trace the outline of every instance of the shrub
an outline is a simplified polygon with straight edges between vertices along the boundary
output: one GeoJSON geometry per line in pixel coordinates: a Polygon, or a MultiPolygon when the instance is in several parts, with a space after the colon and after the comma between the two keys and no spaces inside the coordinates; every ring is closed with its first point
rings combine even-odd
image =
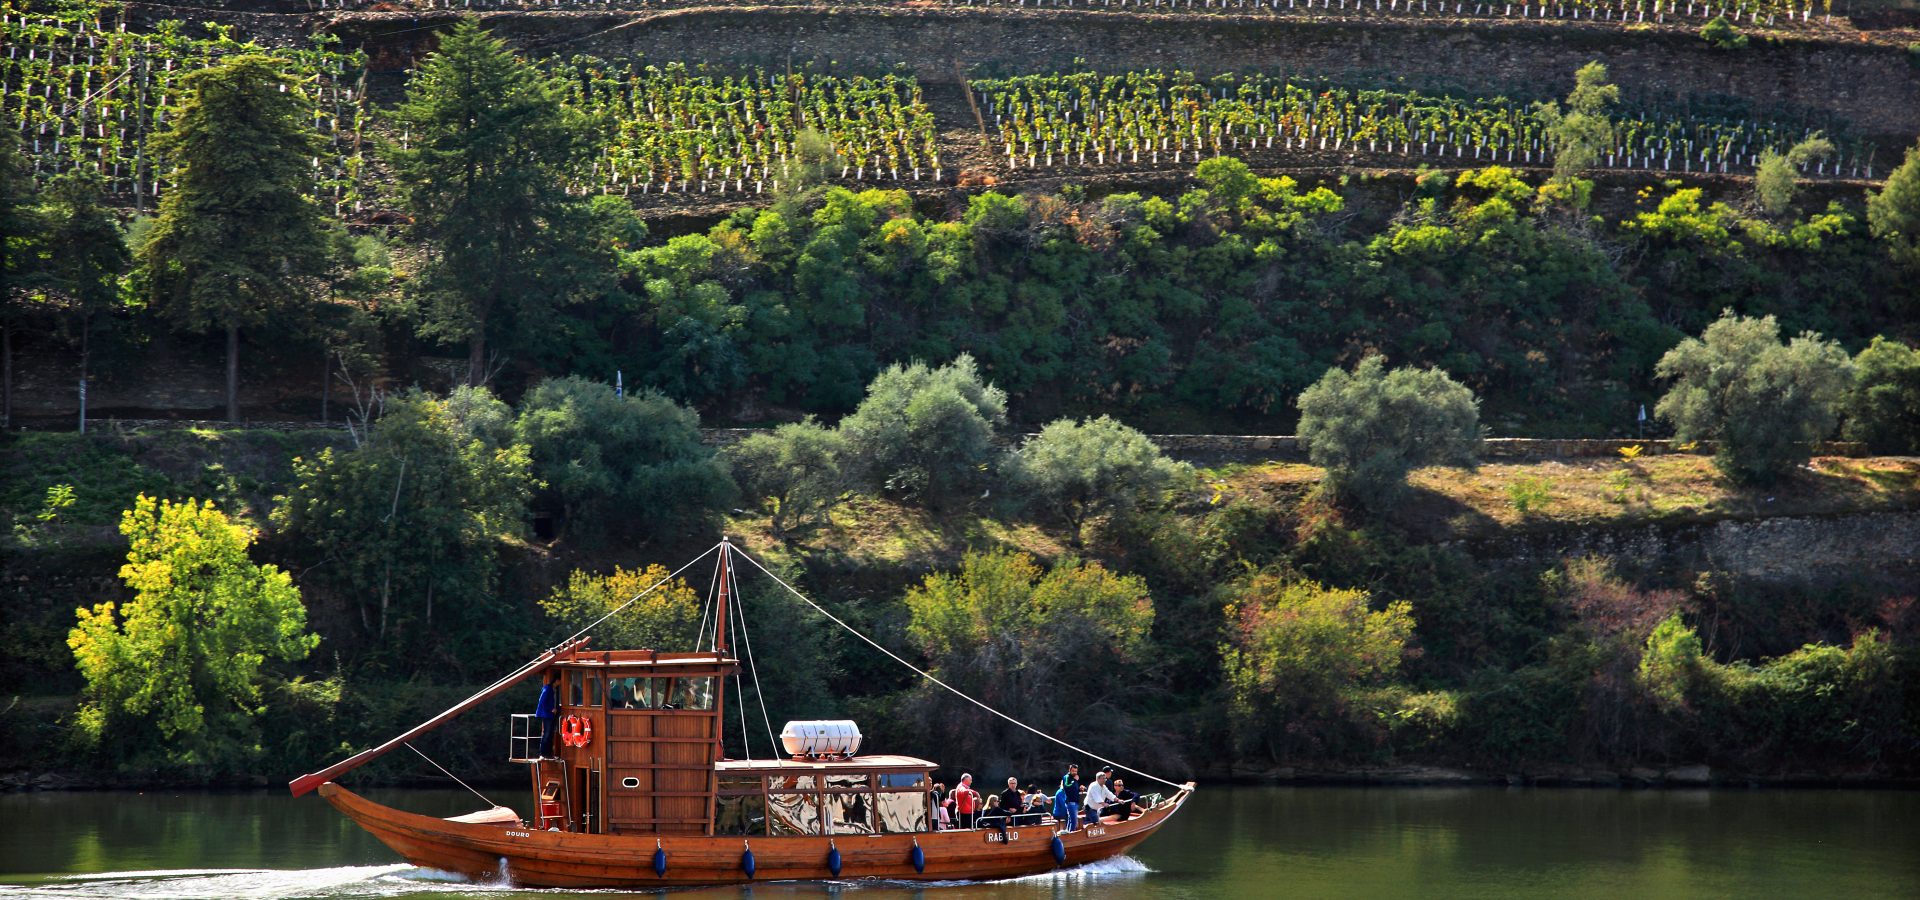
{"type": "Polygon", "coordinates": [[[1567,98],[1565,111],[1555,101],[1535,105],[1535,112],[1545,127],[1554,152],[1554,181],[1565,183],[1595,164],[1613,142],[1613,125],[1607,114],[1609,109],[1619,99],[1619,88],[1607,81],[1608,73],[1604,64],[1593,60],[1576,71],[1576,86],[1567,98]]]}
{"type": "Polygon", "coordinates": [[[1770,215],[1780,216],[1790,211],[1793,197],[1798,187],[1797,176],[1799,167],[1809,162],[1830,156],[1836,151],[1832,142],[1818,133],[1795,144],[1784,153],[1768,148],[1762,150],[1754,178],[1756,197],[1762,208],[1770,215]]]}
{"type": "Polygon", "coordinates": [[[921,499],[937,502],[982,488],[994,455],[993,434],[1005,421],[1006,393],[982,380],[971,356],[963,354],[946,366],[933,368],[921,363],[889,367],[869,384],[865,401],[840,424],[860,479],[874,489],[903,498],[921,499]]]}
{"type": "Polygon", "coordinates": [[[1701,38],[1717,49],[1730,50],[1744,49],[1748,46],[1749,37],[1741,32],[1722,15],[1709,21],[1700,31],[1701,38]]]}
{"type": "Polygon", "coordinates": [[[842,433],[822,427],[810,418],[804,422],[781,425],[770,433],[754,434],[724,451],[744,495],[770,510],[772,532],[785,536],[790,528],[814,522],[845,497],[851,484],[847,471],[848,441],[842,433]]]}
{"type": "Polygon", "coordinates": [[[538,604],[545,613],[572,632],[592,626],[596,646],[601,649],[626,649],[643,648],[679,651],[694,649],[702,612],[702,599],[682,578],[667,582],[613,617],[597,625],[592,624],[668,577],[668,569],[656,564],[642,569],[617,568],[603,576],[575,569],[566,583],[538,604]]]}
{"type": "Polygon", "coordinates": [[[1510,506],[1517,512],[1524,516],[1544,507],[1552,500],[1550,484],[1544,478],[1530,477],[1516,480],[1507,487],[1507,494],[1510,506]]]}
{"type": "Polygon", "coordinates": [[[1848,440],[1864,442],[1873,452],[1881,454],[1920,454],[1920,351],[1878,335],[1854,360],[1854,381],[1845,401],[1843,434],[1848,440]]]}
{"type": "Polygon", "coordinates": [[[1226,612],[1231,639],[1220,650],[1231,703],[1230,714],[1243,747],[1262,747],[1276,759],[1305,749],[1299,738],[1312,732],[1311,719],[1336,715],[1356,689],[1384,681],[1397,672],[1414,628],[1410,604],[1402,600],[1373,611],[1366,591],[1328,588],[1318,583],[1264,572],[1234,588],[1226,612]]]}
{"type": "Polygon", "coordinates": [[[306,611],[289,575],[275,566],[254,564],[246,555],[253,536],[208,503],[159,501],[143,494],[124,515],[119,529],[131,544],[121,576],[135,596],[122,607],[110,601],[77,610],[78,622],[67,640],[88,688],[78,724],[90,739],[99,740],[130,720],[157,730],[168,756],[175,762],[201,764],[218,761],[251,744],[252,718],[259,715],[264,668],[270,661],[295,662],[305,658],[320,640],[306,632],[306,611]]]}
{"type": "Polygon", "coordinates": [[[1065,419],[1048,424],[1016,454],[1011,463],[1012,480],[1033,507],[1059,516],[1071,529],[1074,546],[1081,545],[1085,523],[1094,516],[1125,513],[1137,508],[1158,506],[1170,486],[1191,474],[1190,466],[1168,459],[1146,435],[1104,415],[1083,423],[1065,419]]]}
{"type": "MultiPolygon", "coordinates": [[[[1116,574],[1098,564],[1068,559],[1046,570],[1026,553],[968,553],[957,572],[932,574],[906,593],[907,636],[925,653],[935,674],[976,698],[1025,722],[1082,735],[1115,734],[1127,719],[1118,699],[1142,690],[1144,653],[1155,616],[1154,602],[1141,578],[1116,574]]],[[[993,764],[1015,755],[1050,753],[1052,749],[941,691],[923,688],[917,705],[924,740],[952,749],[955,755],[993,764]]]]}
{"type": "Polygon", "coordinates": [[[1373,356],[1362,361],[1351,374],[1335,367],[1299,396],[1299,433],[1313,463],[1326,469],[1326,486],[1337,496],[1353,499],[1379,510],[1403,489],[1406,475],[1413,467],[1436,464],[1472,464],[1479,444],[1478,401],[1470,390],[1438,369],[1399,368],[1388,371],[1383,357],[1373,356]]]}
{"type": "Polygon", "coordinates": [[[1851,361],[1838,345],[1809,332],[1784,345],[1779,341],[1777,321],[1771,316],[1756,319],[1737,316],[1729,310],[1697,339],[1687,339],[1666,354],[1657,365],[1656,373],[1674,384],[1656,406],[1656,414],[1674,424],[1678,441],[1716,440],[1715,464],[1725,475],[1741,483],[1771,483],[1810,459],[1815,444],[1833,432],[1839,405],[1851,379],[1851,361]]]}
{"type": "Polygon", "coordinates": [[[1890,254],[1895,260],[1910,266],[1920,266],[1920,142],[1908,149],[1902,163],[1891,172],[1881,191],[1869,193],[1867,212],[1871,233],[1886,243],[1890,254]]]}
{"type": "Polygon", "coordinates": [[[732,499],[733,485],[724,466],[700,439],[697,414],[652,391],[620,396],[607,384],[577,377],[545,380],[526,396],[514,425],[515,437],[526,444],[535,475],[545,482],[544,495],[561,506],[566,534],[592,540],[609,533],[651,536],[696,530],[732,499]]]}

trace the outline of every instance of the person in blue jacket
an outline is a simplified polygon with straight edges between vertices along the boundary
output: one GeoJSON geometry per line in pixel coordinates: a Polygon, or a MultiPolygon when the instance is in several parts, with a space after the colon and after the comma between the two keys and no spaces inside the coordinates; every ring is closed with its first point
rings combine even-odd
{"type": "Polygon", "coordinates": [[[554,756],[553,749],[554,739],[557,731],[559,678],[558,673],[550,669],[545,674],[534,714],[542,727],[539,751],[540,758],[550,758],[554,756]]]}

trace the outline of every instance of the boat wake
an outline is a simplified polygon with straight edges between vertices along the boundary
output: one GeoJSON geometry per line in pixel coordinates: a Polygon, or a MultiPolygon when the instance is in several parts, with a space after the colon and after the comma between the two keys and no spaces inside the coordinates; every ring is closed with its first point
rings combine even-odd
{"type": "MultiPolygon", "coordinates": [[[[401,864],[294,870],[252,869],[191,869],[123,871],[70,876],[32,886],[0,885],[0,900],[205,900],[209,898],[235,898],[241,900],[372,900],[429,895],[545,895],[607,892],[556,891],[516,888],[503,882],[475,882],[453,874],[401,864]]],[[[1032,885],[1142,876],[1152,871],[1139,861],[1124,856],[1062,870],[989,882],[830,881],[840,888],[917,888],[974,885],[1032,885]]]]}
{"type": "Polygon", "coordinates": [[[453,874],[418,868],[407,864],[291,870],[253,869],[196,869],[123,871],[70,876],[32,886],[0,885],[0,900],[54,900],[61,897],[87,900],[205,900],[209,898],[236,898],[240,900],[350,900],[438,894],[467,894],[526,891],[503,883],[474,882],[453,874]]]}

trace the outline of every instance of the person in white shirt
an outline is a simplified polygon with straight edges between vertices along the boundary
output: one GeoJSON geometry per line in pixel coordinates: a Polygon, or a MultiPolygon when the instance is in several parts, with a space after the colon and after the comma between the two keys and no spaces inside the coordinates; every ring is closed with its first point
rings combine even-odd
{"type": "Polygon", "coordinates": [[[1099,823],[1104,807],[1115,802],[1117,798],[1108,783],[1108,775],[1102,771],[1088,787],[1085,793],[1084,805],[1090,812],[1087,820],[1091,823],[1099,823]]]}

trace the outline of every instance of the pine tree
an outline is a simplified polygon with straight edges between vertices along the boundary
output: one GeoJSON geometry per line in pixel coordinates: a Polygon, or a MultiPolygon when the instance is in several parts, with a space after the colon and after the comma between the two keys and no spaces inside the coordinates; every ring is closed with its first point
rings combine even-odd
{"type": "Polygon", "coordinates": [[[593,252],[586,200],[567,193],[568,179],[579,172],[593,146],[591,121],[562,103],[561,88],[470,19],[457,24],[411,78],[405,100],[394,112],[394,127],[408,137],[405,144],[387,150],[413,221],[411,236],[426,245],[428,257],[412,286],[424,336],[468,343],[470,385],[485,381],[489,338],[511,334],[523,341],[540,333],[553,306],[579,297],[584,281],[612,270],[580,255],[593,252]]]}
{"type": "Polygon", "coordinates": [[[331,261],[329,224],[310,196],[312,161],[322,150],[308,99],[275,58],[246,54],[185,77],[184,98],[170,129],[156,138],[155,149],[173,166],[174,186],[163,196],[152,234],[140,252],[155,307],[185,329],[197,331],[218,327],[226,332],[226,400],[228,421],[237,421],[239,339],[241,330],[305,313],[331,261]]]}
{"type": "MultiPolygon", "coordinates": [[[[48,292],[58,305],[60,317],[80,350],[79,378],[83,386],[88,377],[92,335],[119,304],[121,278],[131,265],[131,258],[114,214],[103,204],[105,183],[97,173],[77,168],[53,179],[45,212],[48,253],[43,264],[48,292]]],[[[85,432],[84,385],[80,399],[80,432],[85,432]]]]}
{"type": "Polygon", "coordinates": [[[38,214],[37,187],[28,168],[28,161],[20,151],[17,134],[9,129],[0,129],[0,431],[11,427],[12,382],[12,338],[27,312],[28,287],[38,262],[38,247],[42,225],[38,214]]]}

